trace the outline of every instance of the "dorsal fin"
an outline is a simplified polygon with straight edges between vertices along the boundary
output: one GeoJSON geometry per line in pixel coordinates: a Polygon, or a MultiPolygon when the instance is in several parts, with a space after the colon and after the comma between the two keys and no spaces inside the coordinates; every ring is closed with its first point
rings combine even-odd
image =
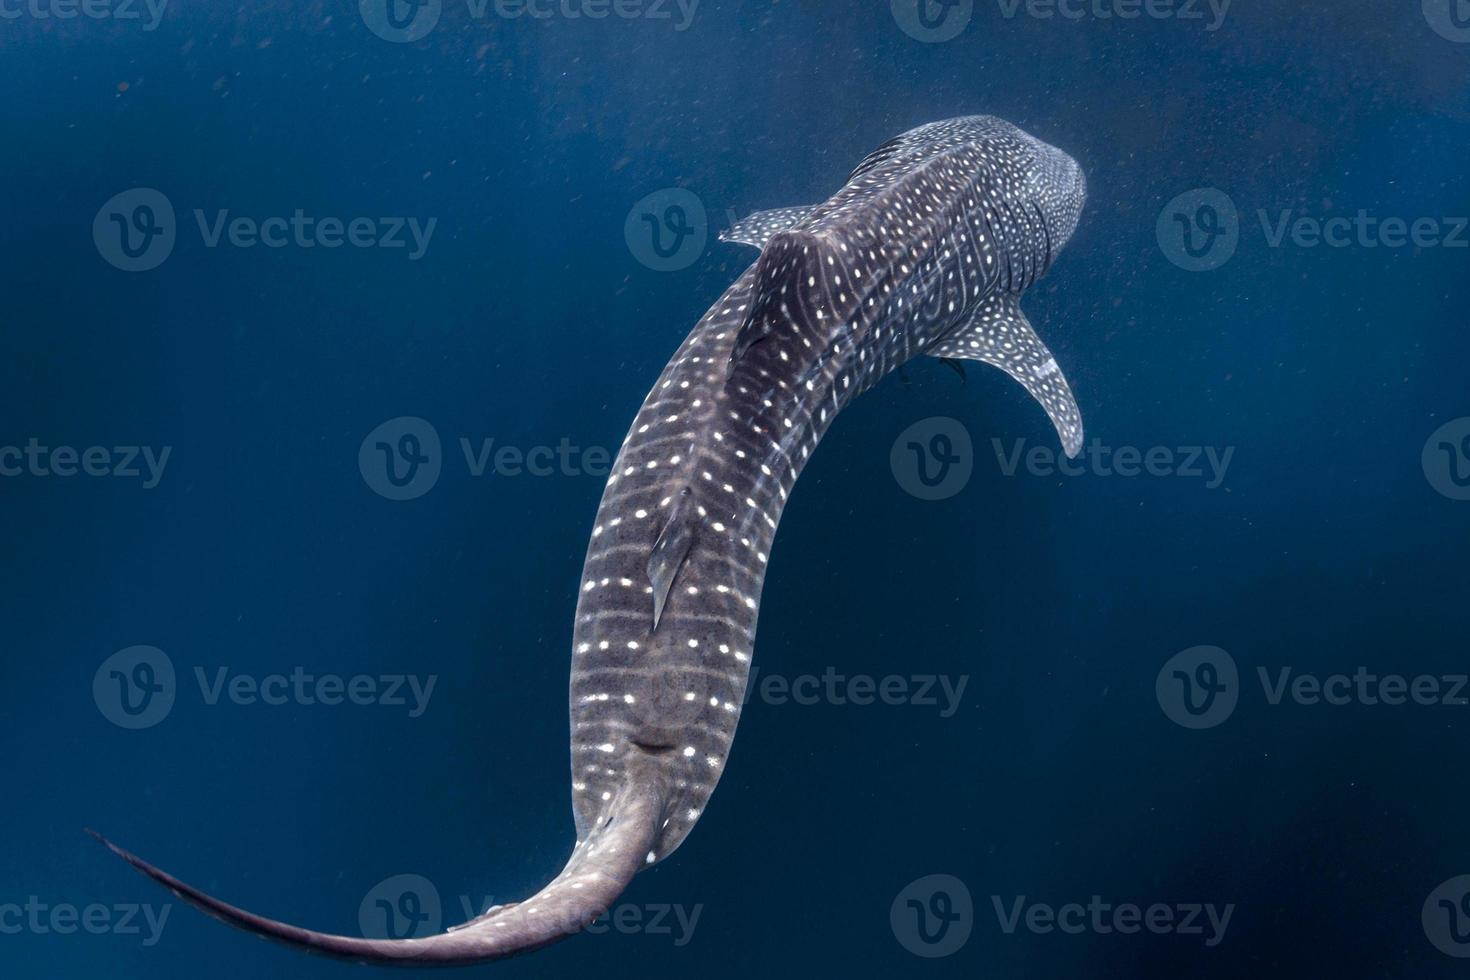
{"type": "Polygon", "coordinates": [[[653,628],[657,629],[669,594],[694,542],[696,529],[692,489],[685,485],[672,504],[668,518],[648,558],[647,571],[654,601],[653,628]]]}
{"type": "Polygon", "coordinates": [[[903,134],[887,141],[867,155],[857,166],[850,175],[848,179],[849,183],[878,166],[887,160],[900,154],[911,145],[909,134],[903,134]]]}
{"type": "Polygon", "coordinates": [[[839,264],[832,257],[833,247],[829,241],[809,232],[788,230],[776,233],[769,240],[757,262],[749,309],[735,339],[730,357],[732,369],[752,346],[779,329],[792,331],[810,341],[822,332],[822,321],[833,315],[827,311],[832,304],[829,275],[839,264]],[[824,264],[824,255],[832,260],[824,264]]]}
{"type": "Polygon", "coordinates": [[[762,250],[772,237],[779,232],[788,230],[815,211],[814,206],[804,206],[758,211],[736,222],[719,236],[720,240],[750,245],[762,250]]]}

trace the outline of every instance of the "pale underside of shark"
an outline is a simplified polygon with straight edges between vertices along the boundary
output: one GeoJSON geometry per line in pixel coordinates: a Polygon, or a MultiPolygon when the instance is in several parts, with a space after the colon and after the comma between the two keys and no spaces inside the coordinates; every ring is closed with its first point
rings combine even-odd
{"type": "Polygon", "coordinates": [[[1020,310],[1019,299],[1047,270],[1076,227],[1085,196],[1085,178],[1072,158],[1003,121],[982,115],[929,124],[890,141],[868,156],[835,195],[819,206],[758,212],[722,236],[760,249],[760,255],[692,330],[664,370],[635,419],[606,485],[585,561],[574,628],[570,689],[572,785],[577,841],[565,869],[532,898],[496,908],[446,933],[416,939],[381,940],[328,935],[259,917],[208,896],[104,840],[113,851],[185,900],[229,924],[306,950],[374,963],[470,964],[537,949],[577,931],[606,911],[638,872],[673,853],[697,821],[724,769],[745,693],[766,563],[783,507],[804,465],[832,421],[850,401],[915,355],[976,360],[999,367],[1022,384],[1045,408],[1071,457],[1083,445],[1080,413],[1057,363],[1020,310]]]}

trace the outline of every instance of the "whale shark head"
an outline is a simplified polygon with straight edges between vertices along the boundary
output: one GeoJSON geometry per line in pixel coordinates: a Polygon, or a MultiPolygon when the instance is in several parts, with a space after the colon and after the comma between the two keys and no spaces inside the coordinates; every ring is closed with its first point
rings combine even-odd
{"type": "Polygon", "coordinates": [[[1053,241],[1053,252],[1058,251],[1067,244],[1077,227],[1086,199],[1087,184],[1085,174],[1075,159],[1065,152],[1049,144],[1035,140],[1039,164],[1031,173],[1038,195],[1051,202],[1051,206],[1041,208],[1053,241]]]}
{"type": "Polygon", "coordinates": [[[1050,250],[1053,255],[1066,245],[1075,231],[1085,204],[1087,187],[1085,175],[1081,167],[1073,157],[1064,151],[1035,137],[1008,121],[991,116],[980,116],[954,122],[968,125],[971,130],[989,131],[1009,137],[1017,157],[1010,161],[1014,173],[1022,175],[1029,185],[1030,196],[1037,203],[1050,239],[1050,250]]]}

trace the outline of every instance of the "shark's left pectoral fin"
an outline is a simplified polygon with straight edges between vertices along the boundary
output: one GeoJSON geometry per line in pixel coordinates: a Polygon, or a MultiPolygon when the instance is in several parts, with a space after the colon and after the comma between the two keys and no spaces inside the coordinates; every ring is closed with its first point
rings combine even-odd
{"type": "Polygon", "coordinates": [[[926,353],[934,357],[978,360],[1000,368],[1020,383],[1044,407],[1057,430],[1068,457],[1076,457],[1083,446],[1083,426],[1080,413],[1069,385],[1052,354],[1036,333],[1013,297],[1000,296],[981,308],[970,323],[929,348],[926,353]]]}
{"type": "Polygon", "coordinates": [[[719,236],[720,240],[744,244],[762,249],[775,234],[788,230],[810,214],[815,208],[810,206],[758,211],[736,222],[719,236]]]}

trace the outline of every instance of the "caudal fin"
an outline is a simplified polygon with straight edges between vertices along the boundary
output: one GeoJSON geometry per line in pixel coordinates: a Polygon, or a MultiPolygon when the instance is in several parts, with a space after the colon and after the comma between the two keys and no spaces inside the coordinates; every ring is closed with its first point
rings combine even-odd
{"type": "Polygon", "coordinates": [[[445,933],[417,939],[383,940],[326,934],[259,916],[224,902],[189,885],[88,829],[88,833],[133,867],[214,918],[258,936],[313,953],[377,965],[467,965],[499,959],[541,948],[579,931],[608,910],[643,864],[654,840],[661,811],[661,798],[648,787],[629,787],[614,801],[601,821],[575,849],[564,870],[542,890],[523,902],[496,907],[477,918],[445,933]]]}

